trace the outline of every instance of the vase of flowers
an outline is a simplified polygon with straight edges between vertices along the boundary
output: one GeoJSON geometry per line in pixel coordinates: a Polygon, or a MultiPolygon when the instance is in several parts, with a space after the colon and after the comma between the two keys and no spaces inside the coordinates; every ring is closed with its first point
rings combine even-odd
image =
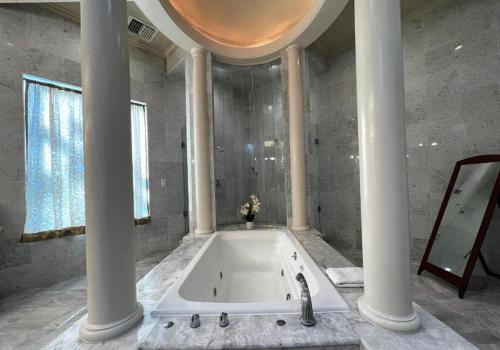
{"type": "Polygon", "coordinates": [[[257,196],[253,195],[251,195],[248,201],[241,205],[240,209],[240,213],[245,220],[246,222],[246,228],[249,229],[253,229],[254,227],[254,220],[256,215],[260,212],[260,208],[261,204],[260,201],[257,196]]]}

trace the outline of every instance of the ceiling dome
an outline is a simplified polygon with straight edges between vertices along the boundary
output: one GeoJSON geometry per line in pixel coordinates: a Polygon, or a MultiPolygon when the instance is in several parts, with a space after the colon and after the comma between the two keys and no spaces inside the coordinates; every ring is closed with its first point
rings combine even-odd
{"type": "Polygon", "coordinates": [[[269,43],[284,35],[298,24],[309,11],[313,10],[317,0],[219,0],[215,1],[197,0],[164,0],[166,8],[176,12],[182,20],[183,24],[191,27],[206,38],[227,46],[245,48],[258,47],[269,43]]]}
{"type": "Polygon", "coordinates": [[[293,43],[306,48],[334,22],[349,0],[134,0],[138,7],[159,30],[178,46],[187,51],[195,47],[202,47],[211,52],[222,61],[235,64],[253,64],[272,60],[278,57],[282,49],[293,43]]]}

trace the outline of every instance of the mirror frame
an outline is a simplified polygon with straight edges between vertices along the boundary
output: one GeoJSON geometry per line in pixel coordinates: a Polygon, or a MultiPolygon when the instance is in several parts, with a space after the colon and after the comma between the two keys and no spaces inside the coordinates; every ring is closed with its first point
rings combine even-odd
{"type": "Polygon", "coordinates": [[[485,163],[496,162],[500,162],[500,154],[496,155],[484,155],[472,157],[461,160],[456,163],[440,208],[430,237],[418,271],[418,276],[425,270],[458,287],[459,298],[463,298],[473,271],[476,261],[480,256],[481,248],[485,238],[497,204],[497,200],[500,199],[500,170],[497,176],[486,209],[467,263],[462,276],[459,276],[445,270],[440,267],[429,262],[428,259],[449,200],[462,165],[485,163]]]}

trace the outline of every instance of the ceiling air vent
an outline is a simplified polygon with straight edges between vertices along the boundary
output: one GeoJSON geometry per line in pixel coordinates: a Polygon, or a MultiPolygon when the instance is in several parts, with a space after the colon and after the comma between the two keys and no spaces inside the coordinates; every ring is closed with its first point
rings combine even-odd
{"type": "Polygon", "coordinates": [[[148,25],[143,22],[135,17],[129,16],[128,19],[128,31],[133,34],[137,36],[146,42],[151,43],[154,39],[158,33],[158,29],[154,27],[148,25]]]}

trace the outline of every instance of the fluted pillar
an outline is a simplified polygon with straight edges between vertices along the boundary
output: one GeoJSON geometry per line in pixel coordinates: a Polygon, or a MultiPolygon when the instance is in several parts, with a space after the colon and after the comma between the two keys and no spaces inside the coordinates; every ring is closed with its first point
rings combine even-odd
{"type": "Polygon", "coordinates": [[[355,0],[356,66],[360,183],[364,280],[364,293],[358,302],[360,314],[374,324],[388,329],[400,331],[412,331],[417,329],[421,323],[412,305],[410,273],[408,187],[407,183],[404,102],[403,69],[400,6],[400,0],[355,0]]]}
{"type": "Polygon", "coordinates": [[[86,254],[88,290],[87,294],[88,316],[80,328],[80,338],[86,342],[100,342],[124,332],[142,318],[143,310],[136,297],[132,168],[129,61],[126,0],[82,0],[81,4],[82,76],[83,88],[85,187],[86,254]]]}
{"type": "Polygon", "coordinates": [[[210,179],[209,127],[206,78],[206,50],[199,48],[193,48],[191,51],[193,62],[193,104],[194,126],[194,165],[195,187],[196,217],[196,233],[209,233],[213,232],[211,203],[210,192],[211,192],[210,179]]]}
{"type": "Polygon", "coordinates": [[[289,125],[290,157],[291,192],[292,218],[292,230],[309,230],[307,212],[306,176],[305,161],[305,137],[304,126],[302,86],[301,73],[300,50],[297,45],[292,45],[287,48],[288,62],[288,83],[289,105],[289,125]]]}

